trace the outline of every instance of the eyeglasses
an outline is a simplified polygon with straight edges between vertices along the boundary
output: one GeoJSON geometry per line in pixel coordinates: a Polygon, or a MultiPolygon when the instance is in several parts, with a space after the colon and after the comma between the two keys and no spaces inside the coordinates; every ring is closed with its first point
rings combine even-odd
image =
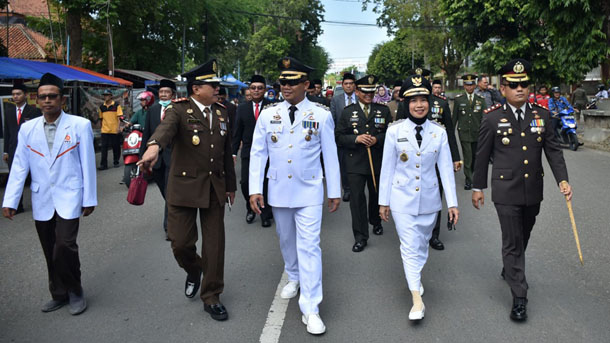
{"type": "Polygon", "coordinates": [[[250,86],[249,88],[252,90],[264,90],[265,88],[265,86],[250,86]]]}
{"type": "Polygon", "coordinates": [[[49,94],[38,94],[37,97],[38,100],[46,100],[47,98],[51,100],[55,100],[56,99],[61,95],[57,93],[51,93],[49,94]]]}
{"type": "Polygon", "coordinates": [[[291,80],[282,79],[279,81],[281,86],[285,86],[287,85],[291,86],[295,86],[303,82],[301,79],[297,79],[291,80]]]}
{"type": "Polygon", "coordinates": [[[529,84],[529,81],[523,81],[519,82],[509,82],[504,84],[506,85],[512,89],[517,89],[520,85],[521,87],[522,88],[528,88],[529,84]]]}

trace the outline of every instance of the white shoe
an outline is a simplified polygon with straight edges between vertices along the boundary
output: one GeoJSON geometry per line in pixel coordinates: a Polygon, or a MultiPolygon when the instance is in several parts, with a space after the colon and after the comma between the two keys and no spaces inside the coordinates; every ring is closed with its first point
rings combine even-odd
{"type": "Polygon", "coordinates": [[[306,314],[302,315],[302,320],[303,324],[307,325],[307,332],[314,335],[319,335],[325,333],[326,329],[326,328],[319,314],[313,314],[305,315],[306,314]]]}
{"type": "Polygon", "coordinates": [[[424,294],[424,289],[423,284],[420,283],[420,296],[423,296],[424,294]]]}
{"type": "Polygon", "coordinates": [[[422,302],[422,309],[419,311],[415,311],[411,310],[411,311],[409,314],[409,320],[415,321],[416,320],[420,320],[424,318],[425,308],[425,306],[422,302]]]}
{"type": "Polygon", "coordinates": [[[299,281],[289,281],[283,288],[281,292],[281,298],[285,299],[289,299],[294,297],[297,295],[299,288],[299,281]]]}

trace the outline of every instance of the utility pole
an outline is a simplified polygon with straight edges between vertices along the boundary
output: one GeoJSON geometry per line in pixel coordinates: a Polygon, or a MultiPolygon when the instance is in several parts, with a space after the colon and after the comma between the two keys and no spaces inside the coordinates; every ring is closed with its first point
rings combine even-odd
{"type": "Polygon", "coordinates": [[[6,56],[9,57],[9,28],[10,30],[9,23],[9,3],[7,0],[6,7],[6,56]]]}
{"type": "Polygon", "coordinates": [[[183,27],[182,47],[182,53],[181,70],[181,74],[184,74],[185,60],[185,50],[186,42],[185,44],[186,38],[186,24],[184,24],[183,27]]]}

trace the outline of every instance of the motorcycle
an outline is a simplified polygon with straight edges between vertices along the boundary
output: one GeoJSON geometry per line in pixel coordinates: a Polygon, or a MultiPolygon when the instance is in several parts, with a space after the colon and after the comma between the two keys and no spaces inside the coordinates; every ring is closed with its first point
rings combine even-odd
{"type": "Polygon", "coordinates": [[[129,125],[129,122],[121,118],[122,123],[128,124],[122,131],[126,133],[122,148],[123,149],[122,153],[124,160],[124,169],[123,182],[129,189],[131,179],[137,176],[137,168],[136,163],[139,159],[139,155],[143,133],[140,124],[129,125]]]}
{"type": "Polygon", "coordinates": [[[595,98],[590,99],[587,104],[586,103],[585,109],[589,110],[590,109],[597,109],[597,103],[598,99],[594,97],[595,98]]]}
{"type": "Polygon", "coordinates": [[[557,116],[561,121],[561,126],[557,130],[556,135],[560,143],[563,144],[568,145],[572,151],[576,151],[580,145],[578,139],[576,132],[577,126],[575,119],[573,115],[574,111],[572,108],[566,108],[559,112],[557,116]]]}

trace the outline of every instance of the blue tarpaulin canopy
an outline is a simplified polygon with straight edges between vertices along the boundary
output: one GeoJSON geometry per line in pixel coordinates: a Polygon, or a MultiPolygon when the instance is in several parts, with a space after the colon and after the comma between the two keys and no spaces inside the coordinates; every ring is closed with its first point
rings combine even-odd
{"type": "Polygon", "coordinates": [[[4,57],[0,57],[0,79],[40,79],[43,74],[48,72],[53,74],[66,81],[76,81],[103,84],[119,85],[119,83],[82,72],[63,65],[45,62],[34,61],[4,57]]]}
{"type": "Polygon", "coordinates": [[[231,74],[228,74],[222,77],[223,82],[221,83],[226,84],[228,84],[232,86],[236,86],[241,89],[241,88],[248,87],[248,85],[242,82],[237,79],[231,74]]]}

